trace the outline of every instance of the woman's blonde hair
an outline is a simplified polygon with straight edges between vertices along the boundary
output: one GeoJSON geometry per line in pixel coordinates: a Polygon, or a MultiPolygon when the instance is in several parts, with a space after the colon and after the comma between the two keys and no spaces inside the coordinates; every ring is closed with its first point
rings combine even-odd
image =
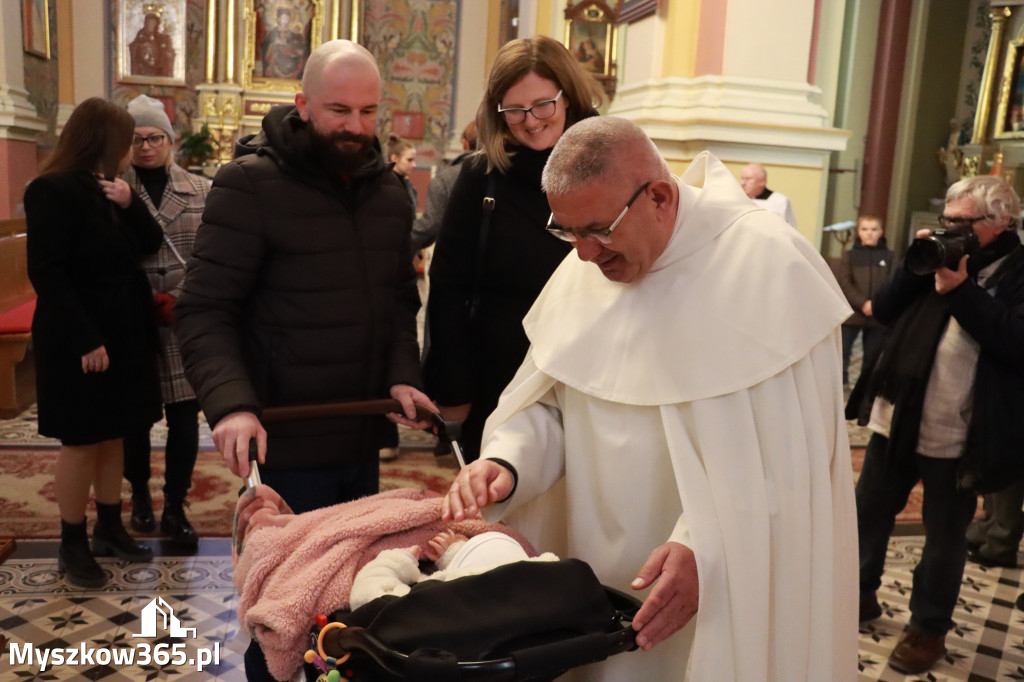
{"type": "Polygon", "coordinates": [[[510,157],[505,144],[515,140],[498,109],[504,94],[525,76],[532,73],[555,83],[563,91],[562,98],[566,106],[566,128],[580,120],[594,114],[603,101],[603,91],[600,85],[578,62],[560,42],[544,35],[509,41],[499,50],[489,75],[486,91],[477,113],[478,147],[488,158],[488,171],[496,168],[504,172],[511,167],[510,157]]]}

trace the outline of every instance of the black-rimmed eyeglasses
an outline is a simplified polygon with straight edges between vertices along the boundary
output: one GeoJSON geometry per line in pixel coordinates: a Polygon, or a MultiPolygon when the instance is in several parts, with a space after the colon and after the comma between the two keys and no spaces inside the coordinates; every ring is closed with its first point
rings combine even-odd
{"type": "Polygon", "coordinates": [[[135,148],[140,148],[147,142],[152,149],[156,149],[162,147],[167,136],[163,134],[153,134],[144,137],[137,135],[133,137],[132,144],[135,148]]]}
{"type": "Polygon", "coordinates": [[[953,217],[942,215],[938,216],[938,221],[941,227],[946,229],[963,230],[967,228],[973,228],[974,224],[983,220],[990,219],[994,219],[994,215],[989,214],[971,218],[965,217],[953,217]]]}
{"type": "Polygon", "coordinates": [[[555,115],[557,102],[561,97],[564,92],[560,89],[556,96],[552,99],[541,101],[528,108],[524,108],[514,107],[504,108],[499,104],[497,108],[498,112],[503,116],[506,123],[511,125],[523,123],[525,121],[527,113],[531,113],[536,119],[545,119],[555,115]]]}
{"type": "Polygon", "coordinates": [[[608,228],[601,230],[590,230],[582,232],[569,230],[560,226],[554,222],[554,216],[552,212],[546,227],[547,231],[561,240],[569,242],[590,238],[604,245],[611,243],[611,235],[638,197],[648,188],[651,183],[647,181],[632,195],[619,215],[608,228]]]}

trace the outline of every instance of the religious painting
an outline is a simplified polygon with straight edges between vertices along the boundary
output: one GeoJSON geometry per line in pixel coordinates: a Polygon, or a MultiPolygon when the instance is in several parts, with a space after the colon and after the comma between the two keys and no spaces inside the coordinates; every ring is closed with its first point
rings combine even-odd
{"type": "Polygon", "coordinates": [[[565,44],[568,49],[587,71],[598,77],[610,77],[612,72],[614,41],[614,13],[603,2],[591,1],[582,3],[567,11],[566,37],[565,44]]]}
{"type": "Polygon", "coordinates": [[[117,33],[117,79],[121,82],[142,83],[162,85],[185,85],[186,31],[187,27],[186,0],[124,0],[118,4],[117,33]]]}
{"type": "Polygon", "coordinates": [[[49,21],[47,0],[22,0],[23,49],[27,53],[47,59],[50,57],[49,21]]]}
{"type": "Polygon", "coordinates": [[[310,53],[321,43],[324,18],[323,0],[247,0],[246,16],[247,32],[245,63],[243,67],[246,86],[264,90],[287,91],[296,91],[310,53]]]}
{"type": "Polygon", "coordinates": [[[1024,34],[1008,44],[1002,79],[1000,84],[999,95],[994,134],[995,138],[1024,138],[1024,67],[1024,34]]]}

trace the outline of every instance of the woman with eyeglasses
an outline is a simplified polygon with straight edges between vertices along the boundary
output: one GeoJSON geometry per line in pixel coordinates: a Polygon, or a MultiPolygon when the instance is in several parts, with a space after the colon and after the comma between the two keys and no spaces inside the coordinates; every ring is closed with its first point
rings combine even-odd
{"type": "Polygon", "coordinates": [[[55,472],[55,490],[61,518],[61,541],[58,553],[58,568],[74,585],[96,588],[106,583],[106,575],[93,556],[116,556],[127,561],[150,561],[153,550],[133,540],[121,523],[121,495],[123,436],[150,426],[161,417],[152,295],[139,261],[160,247],[162,232],[140,198],[119,175],[131,162],[134,121],[126,109],[97,97],[83,101],[70,115],[50,160],[25,190],[28,275],[37,295],[32,335],[37,387],[38,432],[61,441],[55,472]],[[98,516],[89,550],[85,515],[91,488],[98,516]]]}
{"type": "MultiPolygon", "coordinates": [[[[161,532],[178,551],[192,553],[198,549],[198,535],[186,517],[185,506],[199,447],[198,400],[185,375],[178,343],[173,328],[173,305],[180,295],[185,274],[185,263],[191,256],[210,185],[209,181],[186,171],[172,160],[175,135],[162,101],[140,94],[126,106],[135,121],[133,161],[122,177],[139,196],[162,229],[164,237],[161,249],[141,262],[152,291],[152,304],[158,321],[159,351],[157,357],[162,402],[167,427],[161,532]]],[[[148,425],[126,436],[124,447],[124,477],[132,486],[131,528],[139,532],[153,532],[156,526],[150,490],[151,430],[148,425]]]]}
{"type": "Polygon", "coordinates": [[[427,310],[432,339],[424,370],[428,391],[445,417],[463,422],[462,444],[467,461],[478,458],[484,422],[523,359],[529,344],[521,322],[554,269],[572,248],[571,244],[545,229],[551,212],[540,186],[541,174],[550,152],[565,130],[580,120],[595,115],[604,95],[598,83],[559,41],[543,36],[509,41],[497,54],[476,119],[479,133],[477,154],[466,161],[454,186],[436,244],[430,271],[431,285],[427,310]]]}

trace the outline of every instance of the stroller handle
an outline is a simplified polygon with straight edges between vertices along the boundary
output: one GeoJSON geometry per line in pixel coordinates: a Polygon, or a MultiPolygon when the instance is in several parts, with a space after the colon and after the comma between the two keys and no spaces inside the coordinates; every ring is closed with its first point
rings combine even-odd
{"type": "Polygon", "coordinates": [[[330,630],[323,639],[324,651],[337,658],[356,649],[372,657],[384,670],[409,682],[428,682],[436,677],[440,666],[446,671],[445,679],[458,680],[462,682],[518,682],[558,675],[575,667],[604,660],[611,655],[638,649],[631,623],[619,622],[620,628],[610,633],[588,633],[557,642],[543,644],[523,649],[508,657],[484,661],[459,661],[451,652],[435,649],[420,649],[406,655],[389,647],[361,627],[352,626],[330,630]]]}

